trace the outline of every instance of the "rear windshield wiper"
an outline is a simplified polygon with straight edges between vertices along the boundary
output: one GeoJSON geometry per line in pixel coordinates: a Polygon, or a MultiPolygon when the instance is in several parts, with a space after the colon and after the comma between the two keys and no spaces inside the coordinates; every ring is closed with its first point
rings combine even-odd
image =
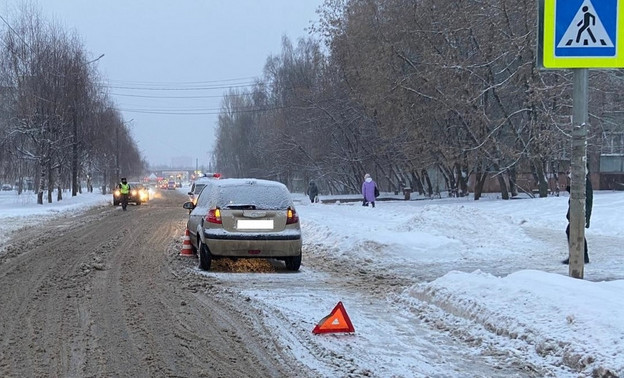
{"type": "Polygon", "coordinates": [[[235,210],[255,210],[257,209],[256,205],[248,204],[231,204],[224,207],[225,208],[235,210]]]}

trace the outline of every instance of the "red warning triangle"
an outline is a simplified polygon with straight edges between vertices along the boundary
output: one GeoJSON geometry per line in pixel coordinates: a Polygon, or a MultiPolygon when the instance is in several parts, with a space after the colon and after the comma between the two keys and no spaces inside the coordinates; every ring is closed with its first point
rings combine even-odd
{"type": "Polygon", "coordinates": [[[314,334],[326,333],[349,332],[354,332],[354,328],[346,311],[341,301],[338,303],[329,315],[323,318],[316,326],[313,331],[314,334]]]}

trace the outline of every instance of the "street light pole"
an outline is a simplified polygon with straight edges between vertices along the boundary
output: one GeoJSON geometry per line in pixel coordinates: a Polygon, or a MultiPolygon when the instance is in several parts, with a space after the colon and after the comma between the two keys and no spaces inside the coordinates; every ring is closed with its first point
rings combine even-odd
{"type": "MultiPolygon", "coordinates": [[[[78,182],[77,184],[78,176],[78,136],[77,113],[77,102],[74,98],[74,108],[72,120],[73,122],[73,130],[72,153],[72,197],[77,195],[78,189],[78,182]]],[[[75,97],[78,95],[75,93],[75,97]]],[[[76,90],[77,93],[77,87],[76,90]]]]}
{"type": "Polygon", "coordinates": [[[116,137],[116,175],[115,180],[116,178],[116,183],[119,183],[120,179],[120,173],[119,158],[120,160],[119,153],[119,126],[117,125],[115,129],[116,137]]]}
{"type": "MultiPolygon", "coordinates": [[[[78,180],[78,121],[77,117],[78,107],[78,77],[74,78],[73,110],[72,121],[73,125],[72,146],[72,164],[71,168],[72,178],[72,197],[77,195],[79,189],[78,180]]],[[[96,62],[102,58],[105,54],[102,54],[98,57],[90,61],[83,63],[80,67],[96,62]]]]}

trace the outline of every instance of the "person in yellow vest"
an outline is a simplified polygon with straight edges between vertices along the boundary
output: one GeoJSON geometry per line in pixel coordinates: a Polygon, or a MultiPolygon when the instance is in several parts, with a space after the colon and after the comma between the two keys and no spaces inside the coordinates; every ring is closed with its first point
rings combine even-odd
{"type": "Polygon", "coordinates": [[[127,181],[125,177],[123,177],[122,179],[121,177],[121,182],[119,185],[120,192],[121,196],[121,203],[123,211],[126,211],[127,206],[128,202],[128,196],[130,192],[131,188],[127,181]]]}

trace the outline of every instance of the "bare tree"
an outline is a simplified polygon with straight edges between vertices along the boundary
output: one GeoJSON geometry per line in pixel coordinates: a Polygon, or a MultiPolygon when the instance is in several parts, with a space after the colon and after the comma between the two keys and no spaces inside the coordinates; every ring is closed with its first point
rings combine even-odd
{"type": "Polygon", "coordinates": [[[63,189],[71,187],[73,196],[80,191],[80,181],[87,169],[90,176],[92,171],[108,172],[113,158],[116,171],[136,175],[142,173],[146,165],[122,118],[97,85],[97,73],[91,64],[98,59],[88,61],[83,47],[75,35],[69,36],[60,27],[44,22],[36,11],[25,6],[14,24],[2,29],[3,46],[0,50],[0,78],[2,85],[3,108],[1,114],[0,131],[1,143],[9,148],[0,161],[0,166],[12,166],[14,170],[10,175],[17,178],[21,189],[25,175],[33,176],[38,193],[37,202],[43,205],[43,196],[47,190],[47,201],[51,203],[53,188],[58,189],[57,200],[61,200],[63,189]],[[112,139],[115,143],[104,143],[112,139]]]}
{"type": "MultiPolygon", "coordinates": [[[[490,0],[450,2],[431,0],[326,0],[320,11],[321,19],[313,29],[325,46],[309,38],[299,40],[296,46],[287,39],[283,40],[281,54],[267,58],[263,79],[250,91],[227,94],[220,118],[218,165],[236,174],[251,174],[277,178],[294,187],[301,181],[320,178],[327,189],[338,192],[359,190],[360,179],[365,172],[373,173],[382,187],[397,191],[407,186],[429,195],[445,190],[451,195],[466,195],[471,185],[475,199],[480,199],[486,183],[496,182],[502,198],[507,199],[523,191],[532,195],[532,186],[537,185],[540,197],[547,195],[549,179],[569,157],[571,90],[570,76],[567,72],[539,70],[535,57],[535,36],[536,2],[528,0],[490,0]]],[[[590,106],[592,120],[605,125],[613,121],[614,103],[624,84],[617,74],[592,73],[596,78],[590,106]]]]}

